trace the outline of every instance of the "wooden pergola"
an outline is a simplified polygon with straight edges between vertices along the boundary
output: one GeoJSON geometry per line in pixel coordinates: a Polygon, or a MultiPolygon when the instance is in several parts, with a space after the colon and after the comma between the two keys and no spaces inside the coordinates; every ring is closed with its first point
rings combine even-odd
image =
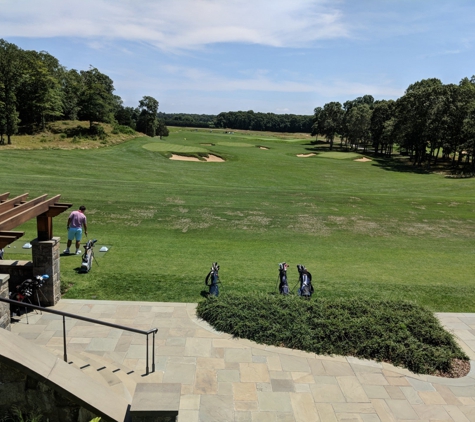
{"type": "Polygon", "coordinates": [[[72,203],[59,203],[61,195],[57,195],[47,200],[47,194],[42,195],[34,199],[27,201],[28,193],[23,194],[11,199],[8,199],[10,192],[0,194],[0,249],[12,243],[24,235],[24,232],[12,230],[24,223],[36,217],[37,221],[37,236],[39,241],[45,241],[53,239],[53,224],[52,219],[70,208],[72,203]]]}

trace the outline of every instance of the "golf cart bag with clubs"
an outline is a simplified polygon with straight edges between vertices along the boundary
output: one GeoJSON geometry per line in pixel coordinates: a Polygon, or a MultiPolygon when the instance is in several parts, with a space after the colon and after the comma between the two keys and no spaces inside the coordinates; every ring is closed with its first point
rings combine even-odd
{"type": "Polygon", "coordinates": [[[205,284],[210,287],[209,288],[209,296],[213,296],[218,297],[219,293],[219,286],[218,288],[219,278],[218,272],[219,270],[219,266],[217,262],[216,262],[214,263],[213,263],[210,271],[206,277],[205,280],[205,284]]]}
{"type": "Polygon", "coordinates": [[[288,266],[285,262],[283,263],[279,263],[279,293],[283,295],[288,295],[289,293],[289,289],[287,275],[287,270],[288,266]]]}
{"type": "Polygon", "coordinates": [[[92,266],[92,264],[94,257],[93,249],[94,245],[97,241],[96,239],[92,240],[88,240],[84,247],[85,251],[83,255],[82,256],[82,261],[80,269],[80,272],[85,273],[89,272],[92,266]]]}
{"type": "Polygon", "coordinates": [[[298,290],[298,295],[303,297],[310,298],[314,291],[314,289],[312,283],[312,277],[310,273],[305,267],[305,266],[298,264],[297,268],[299,272],[299,279],[300,287],[298,290]]]}
{"type": "MultiPolygon", "coordinates": [[[[38,307],[41,306],[38,293],[43,286],[49,278],[49,276],[45,274],[46,275],[37,276],[32,279],[26,279],[20,284],[16,286],[14,291],[9,293],[9,299],[14,300],[19,302],[23,302],[33,304],[32,300],[36,297],[38,307]]],[[[21,312],[20,307],[16,307],[11,310],[16,314],[20,316],[21,312]]],[[[26,313],[26,307],[25,310],[26,313]]]]}

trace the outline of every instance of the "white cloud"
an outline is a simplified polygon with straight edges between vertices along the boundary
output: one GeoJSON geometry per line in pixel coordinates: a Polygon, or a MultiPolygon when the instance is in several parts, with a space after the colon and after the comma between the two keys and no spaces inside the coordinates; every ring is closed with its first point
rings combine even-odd
{"type": "Polygon", "coordinates": [[[214,43],[225,42],[251,43],[279,47],[292,47],[305,45],[314,41],[348,36],[348,28],[343,23],[341,11],[334,6],[335,2],[328,0],[175,0],[143,0],[139,1],[125,0],[0,0],[0,37],[70,37],[115,39],[146,42],[163,49],[192,49],[214,43]]]}

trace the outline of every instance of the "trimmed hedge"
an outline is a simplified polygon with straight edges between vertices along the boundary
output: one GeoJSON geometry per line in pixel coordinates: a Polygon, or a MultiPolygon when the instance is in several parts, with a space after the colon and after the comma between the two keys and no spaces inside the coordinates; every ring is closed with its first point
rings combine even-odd
{"type": "Polygon", "coordinates": [[[217,330],[264,344],[279,346],[302,350],[322,355],[343,355],[388,362],[394,365],[406,367],[414,373],[429,374],[450,371],[453,359],[469,360],[456,343],[453,337],[441,325],[436,317],[428,310],[412,303],[404,302],[346,299],[319,299],[308,301],[296,296],[287,296],[259,294],[251,296],[222,294],[219,298],[210,298],[198,304],[197,315],[208,322],[217,330]]]}

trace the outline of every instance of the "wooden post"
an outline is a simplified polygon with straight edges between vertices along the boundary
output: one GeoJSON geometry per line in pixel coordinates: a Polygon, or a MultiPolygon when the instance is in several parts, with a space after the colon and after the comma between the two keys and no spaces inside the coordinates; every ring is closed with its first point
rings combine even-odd
{"type": "Polygon", "coordinates": [[[53,236],[53,219],[47,215],[47,212],[37,216],[37,233],[39,241],[44,241],[51,240],[53,236]]]}

